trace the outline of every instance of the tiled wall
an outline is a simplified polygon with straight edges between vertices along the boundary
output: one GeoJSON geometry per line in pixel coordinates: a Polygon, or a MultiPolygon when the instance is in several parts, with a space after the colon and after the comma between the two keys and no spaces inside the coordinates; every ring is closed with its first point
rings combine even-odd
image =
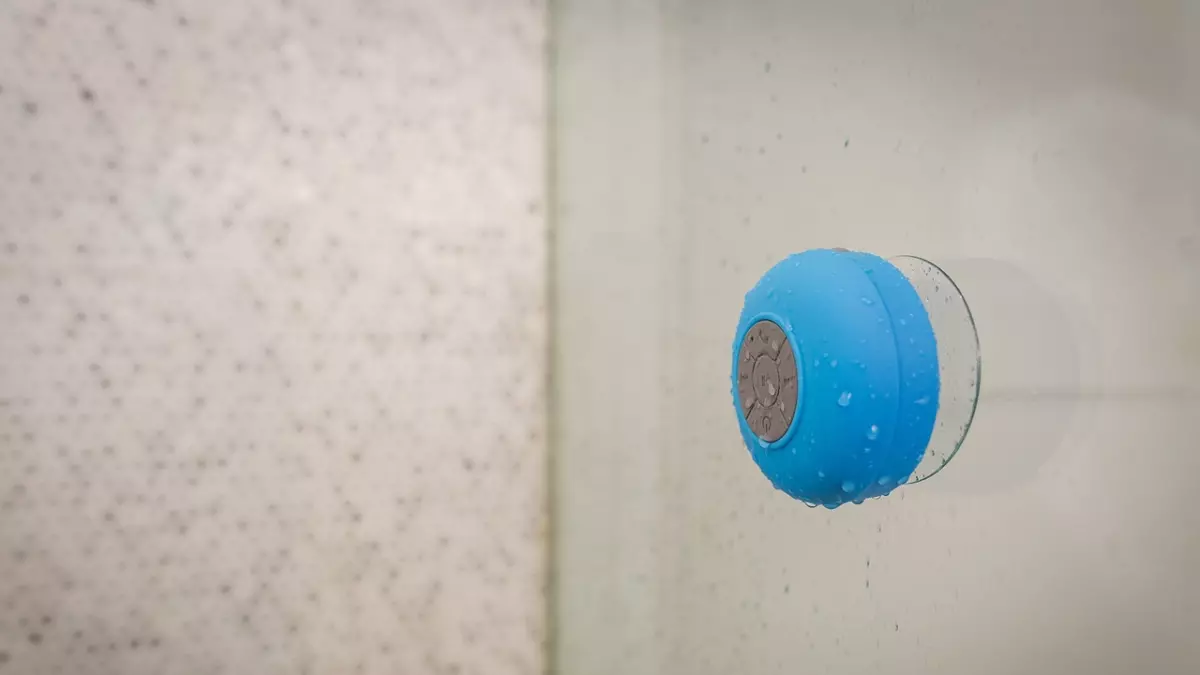
{"type": "Polygon", "coordinates": [[[540,1],[355,1],[7,0],[0,7],[0,673],[140,674],[535,673],[542,669],[545,446],[544,8],[540,1]]]}

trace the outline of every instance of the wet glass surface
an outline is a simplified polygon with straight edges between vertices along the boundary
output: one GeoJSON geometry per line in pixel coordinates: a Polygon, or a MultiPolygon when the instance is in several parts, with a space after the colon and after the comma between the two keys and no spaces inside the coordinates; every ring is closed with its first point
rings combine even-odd
{"type": "Polygon", "coordinates": [[[1071,3],[915,3],[720,1],[640,3],[566,1],[556,15],[555,406],[555,658],[559,671],[579,674],[930,673],[1199,671],[1200,592],[1190,577],[1200,559],[1200,516],[1190,497],[1200,469],[1194,425],[1200,402],[1200,215],[1194,193],[1200,182],[1200,25],[1195,4],[1071,3]],[[945,402],[946,421],[917,477],[935,476],[864,504],[814,510],[774,489],[752,460],[740,435],[730,389],[731,345],[745,293],[768,268],[792,252],[832,247],[933,261],[970,302],[971,323],[944,285],[930,292],[978,337],[980,362],[968,348],[946,356],[965,369],[945,402]]]}

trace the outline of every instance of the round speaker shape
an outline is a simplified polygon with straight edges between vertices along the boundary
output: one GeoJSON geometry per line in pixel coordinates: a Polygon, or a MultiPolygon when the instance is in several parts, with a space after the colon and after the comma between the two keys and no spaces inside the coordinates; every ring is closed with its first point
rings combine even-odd
{"type": "Polygon", "coordinates": [[[922,481],[950,463],[966,436],[977,405],[980,382],[979,342],[969,307],[953,281],[937,266],[921,258],[902,256],[887,260],[872,254],[838,249],[815,249],[792,255],[770,268],[746,295],[733,346],[732,397],[742,435],[755,462],[775,487],[807,504],[831,508],[889,494],[900,485],[922,481]]]}

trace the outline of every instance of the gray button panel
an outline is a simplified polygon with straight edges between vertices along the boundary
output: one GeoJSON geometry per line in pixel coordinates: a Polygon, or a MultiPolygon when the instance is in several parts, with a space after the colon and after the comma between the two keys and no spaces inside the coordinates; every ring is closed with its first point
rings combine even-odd
{"type": "Polygon", "coordinates": [[[738,391],[742,411],[751,430],[763,441],[772,442],[782,438],[794,418],[799,392],[798,372],[794,355],[786,336],[780,327],[772,321],[763,320],[751,327],[740,346],[737,371],[738,391]]]}

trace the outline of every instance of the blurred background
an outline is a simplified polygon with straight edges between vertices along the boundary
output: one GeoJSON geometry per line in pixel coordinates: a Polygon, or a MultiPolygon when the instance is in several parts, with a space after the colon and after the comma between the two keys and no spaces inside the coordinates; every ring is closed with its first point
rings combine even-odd
{"type": "Polygon", "coordinates": [[[377,1],[5,0],[0,18],[0,673],[535,673],[543,668],[546,507],[546,8],[541,2],[377,1]]]}
{"type": "Polygon", "coordinates": [[[700,0],[253,0],[7,0],[0,8],[0,674],[570,674],[1199,672],[1200,517],[1190,497],[1200,466],[1200,4],[1191,0],[920,1],[700,0]],[[744,294],[770,265],[792,252],[831,246],[932,258],[956,279],[973,308],[983,351],[983,390],[975,424],[958,458],[935,478],[860,506],[812,510],[772,488],[745,452],[729,397],[729,350],[744,294]]]}

